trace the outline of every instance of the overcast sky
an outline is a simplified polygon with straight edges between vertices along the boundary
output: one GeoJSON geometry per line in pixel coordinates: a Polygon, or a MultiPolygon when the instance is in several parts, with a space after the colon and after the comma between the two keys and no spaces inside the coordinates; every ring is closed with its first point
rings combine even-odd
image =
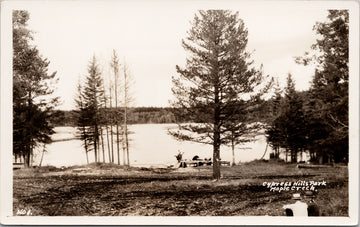
{"type": "Polygon", "coordinates": [[[56,2],[46,1],[38,3],[34,2],[22,4],[18,9],[26,9],[30,12],[29,29],[34,31],[34,42],[38,47],[42,55],[50,60],[50,71],[56,71],[59,79],[58,91],[63,103],[58,109],[73,109],[76,87],[79,76],[85,77],[87,70],[87,65],[93,54],[98,58],[104,74],[108,76],[110,59],[113,48],[117,51],[121,60],[125,59],[129,66],[135,81],[133,92],[135,100],[134,106],[169,106],[168,101],[171,97],[171,77],[176,74],[175,65],[183,66],[185,61],[186,53],[181,45],[181,39],[186,38],[186,31],[191,27],[190,22],[198,9],[230,9],[234,11],[239,11],[240,18],[244,21],[249,33],[248,51],[253,52],[252,57],[256,65],[263,64],[264,73],[274,77],[278,77],[281,85],[285,86],[285,79],[288,73],[292,73],[298,90],[308,89],[314,68],[297,65],[294,61],[294,56],[302,56],[316,40],[316,35],[312,29],[316,21],[325,21],[327,14],[327,10],[324,4],[316,5],[309,2],[289,2],[283,1],[267,3],[261,2],[227,1],[217,2],[195,1],[123,1],[78,1],[56,2]]]}

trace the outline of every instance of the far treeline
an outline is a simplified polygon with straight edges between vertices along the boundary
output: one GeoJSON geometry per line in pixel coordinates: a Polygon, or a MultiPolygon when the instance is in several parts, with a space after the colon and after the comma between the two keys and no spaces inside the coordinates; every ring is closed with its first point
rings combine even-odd
{"type": "MultiPolygon", "coordinates": [[[[176,123],[175,117],[172,113],[171,108],[161,107],[132,107],[128,108],[129,113],[128,118],[128,124],[147,124],[154,123],[156,124],[161,123],[176,123]]],[[[68,126],[77,127],[77,119],[78,113],[74,110],[55,110],[56,116],[50,121],[55,127],[60,126],[68,126]]],[[[115,112],[115,109],[111,109],[104,109],[101,111],[108,113],[115,112]]],[[[119,120],[122,120],[123,115],[118,115],[119,120]]],[[[120,111],[123,111],[122,107],[119,107],[120,111]]]]}
{"type": "MultiPolygon", "coordinates": [[[[175,117],[174,112],[174,108],[168,107],[129,107],[128,110],[128,124],[160,124],[185,122],[189,122],[191,120],[185,117],[181,119],[175,117]]],[[[62,126],[77,127],[78,114],[76,110],[55,110],[50,121],[54,127],[64,127],[62,126]]],[[[262,122],[266,122],[270,118],[269,113],[271,106],[271,100],[259,100],[259,103],[257,107],[253,112],[253,121],[262,122]]],[[[115,109],[103,109],[102,111],[105,113],[115,112],[115,109]]],[[[118,114],[118,120],[121,121],[123,120],[123,116],[118,114]]],[[[122,106],[118,110],[123,111],[122,106]]]]}

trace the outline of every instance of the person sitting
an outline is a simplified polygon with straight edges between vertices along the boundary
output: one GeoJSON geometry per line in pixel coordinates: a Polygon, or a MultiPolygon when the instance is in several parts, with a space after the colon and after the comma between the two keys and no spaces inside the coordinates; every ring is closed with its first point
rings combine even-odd
{"type": "Polygon", "coordinates": [[[196,155],[191,159],[194,161],[198,160],[200,158],[198,157],[200,156],[196,155]]]}

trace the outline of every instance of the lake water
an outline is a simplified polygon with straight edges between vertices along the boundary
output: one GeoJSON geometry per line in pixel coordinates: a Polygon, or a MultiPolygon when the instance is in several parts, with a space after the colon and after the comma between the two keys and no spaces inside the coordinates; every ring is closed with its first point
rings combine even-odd
{"type": "MultiPolygon", "coordinates": [[[[201,158],[212,158],[212,146],[208,145],[190,142],[186,141],[182,142],[175,140],[172,136],[168,134],[168,129],[175,128],[176,124],[138,124],[136,125],[130,125],[128,129],[134,133],[129,135],[130,142],[130,164],[133,166],[167,166],[172,164],[176,164],[176,160],[175,156],[179,151],[184,152],[183,159],[192,159],[193,156],[197,155],[201,158]]],[[[56,167],[78,165],[87,164],[85,150],[82,146],[82,141],[75,139],[76,131],[75,127],[55,127],[55,134],[51,137],[55,140],[66,140],[52,143],[47,146],[47,151],[43,157],[42,166],[51,165],[56,167]]],[[[244,144],[236,148],[235,153],[235,159],[236,163],[250,161],[261,158],[264,153],[266,146],[266,141],[265,136],[258,136],[256,141],[244,144]]],[[[232,156],[231,147],[221,146],[221,159],[225,161],[232,161],[232,156]]],[[[35,152],[33,165],[39,165],[41,154],[41,150],[35,152]]],[[[89,151],[89,161],[94,163],[94,153],[89,151]]],[[[270,151],[270,146],[264,158],[268,159],[270,151]]],[[[122,164],[122,150],[121,148],[120,157],[122,164]]],[[[108,163],[108,153],[105,158],[108,163]]],[[[116,151],[115,154],[115,161],[117,161],[116,151]]],[[[116,144],[114,144],[114,152],[116,149],[116,144]]],[[[108,147],[105,143],[105,149],[108,147]]]]}

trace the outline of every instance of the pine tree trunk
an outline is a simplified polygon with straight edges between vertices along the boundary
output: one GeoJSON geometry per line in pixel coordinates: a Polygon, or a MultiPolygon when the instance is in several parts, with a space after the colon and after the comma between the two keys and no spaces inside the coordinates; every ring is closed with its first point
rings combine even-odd
{"type": "Polygon", "coordinates": [[[24,167],[27,168],[29,167],[29,163],[27,158],[27,154],[25,154],[23,155],[24,163],[24,167]]]}
{"type": "Polygon", "coordinates": [[[89,164],[88,152],[86,148],[86,156],[87,164],[89,164]]]}
{"type": "Polygon", "coordinates": [[[33,150],[33,147],[31,150],[30,157],[30,161],[29,166],[32,166],[33,162],[33,152],[32,154],[33,150]]]}
{"type": "MultiPolygon", "coordinates": [[[[30,163],[31,147],[31,139],[28,139],[26,142],[29,144],[25,144],[25,148],[24,163],[26,168],[28,168],[30,167],[30,163]]],[[[28,109],[26,117],[28,123],[31,119],[31,112],[30,112],[32,104],[31,97],[31,92],[29,92],[28,103],[28,109]]],[[[29,136],[28,134],[27,136],[29,136]]]]}
{"type": "Polygon", "coordinates": [[[297,161],[297,148],[292,148],[291,151],[291,161],[292,163],[296,163],[297,161]]]}
{"type": "MultiPolygon", "coordinates": [[[[214,179],[219,180],[221,175],[220,174],[220,149],[219,140],[217,139],[214,140],[213,149],[213,175],[214,179]]],[[[220,136],[216,136],[214,137],[218,137],[220,136]]]]}
{"type": "Polygon", "coordinates": [[[27,150],[29,150],[25,153],[27,154],[24,154],[24,164],[26,168],[29,168],[30,166],[30,160],[31,152],[29,146],[28,146],[27,150]]]}
{"type": "MultiPolygon", "coordinates": [[[[98,160],[97,153],[97,146],[98,148],[97,143],[96,135],[95,134],[93,140],[94,144],[94,154],[95,162],[96,164],[98,160]]],[[[93,133],[96,133],[97,129],[97,126],[95,126],[95,132],[93,133]]]]}
{"type": "Polygon", "coordinates": [[[86,155],[87,164],[89,164],[88,151],[88,147],[86,135],[86,129],[87,128],[83,127],[83,132],[84,140],[84,144],[86,155]]]}
{"type": "MultiPolygon", "coordinates": [[[[231,143],[232,153],[232,166],[235,166],[235,152],[234,151],[235,147],[234,140],[234,136],[233,134],[231,143]]],[[[234,132],[231,133],[234,134],[234,132]]]]}
{"type": "Polygon", "coordinates": [[[220,123],[219,117],[220,117],[218,109],[218,107],[216,107],[215,111],[215,115],[214,120],[215,118],[214,125],[214,132],[213,151],[213,175],[214,179],[219,180],[221,175],[220,174],[220,132],[219,121],[220,123]]]}
{"type": "MultiPolygon", "coordinates": [[[[214,79],[214,95],[215,93],[214,101],[214,121],[213,128],[214,126],[213,133],[213,163],[213,175],[214,179],[219,180],[221,175],[220,172],[220,143],[221,145],[220,136],[220,100],[219,93],[220,95],[219,84],[219,80],[218,75],[217,68],[216,66],[213,73],[215,78],[214,79]]],[[[216,62],[218,54],[216,53],[213,55],[216,56],[216,62]]]]}

